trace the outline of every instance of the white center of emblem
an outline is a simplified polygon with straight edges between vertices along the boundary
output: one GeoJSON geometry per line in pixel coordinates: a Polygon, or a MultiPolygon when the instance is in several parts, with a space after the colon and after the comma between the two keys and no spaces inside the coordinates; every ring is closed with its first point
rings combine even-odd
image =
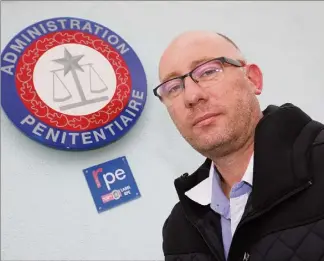
{"type": "Polygon", "coordinates": [[[116,76],[112,66],[106,58],[96,50],[84,45],[78,44],[63,44],[49,50],[42,55],[35,66],[33,77],[35,89],[40,98],[51,108],[59,112],[70,115],[86,115],[98,111],[108,104],[115,92],[116,88],[116,76]]]}

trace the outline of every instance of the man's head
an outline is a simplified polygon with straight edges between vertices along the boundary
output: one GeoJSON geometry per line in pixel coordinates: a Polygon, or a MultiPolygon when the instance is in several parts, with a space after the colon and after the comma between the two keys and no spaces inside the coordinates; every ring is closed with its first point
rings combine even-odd
{"type": "Polygon", "coordinates": [[[262,92],[262,74],[259,68],[253,64],[245,64],[244,58],[237,46],[232,42],[226,36],[211,32],[199,31],[190,31],[182,34],[172,41],[161,57],[159,68],[159,76],[161,83],[168,81],[155,91],[166,106],[173,121],[184,138],[198,151],[206,156],[216,155],[221,156],[231,152],[241,146],[253,134],[255,126],[261,114],[260,107],[256,96],[262,92]],[[196,68],[197,68],[191,75],[184,78],[184,89],[180,80],[167,81],[186,74],[196,68]],[[225,59],[211,60],[220,57],[225,57],[225,59]],[[206,64],[205,62],[213,60],[206,64]]]}

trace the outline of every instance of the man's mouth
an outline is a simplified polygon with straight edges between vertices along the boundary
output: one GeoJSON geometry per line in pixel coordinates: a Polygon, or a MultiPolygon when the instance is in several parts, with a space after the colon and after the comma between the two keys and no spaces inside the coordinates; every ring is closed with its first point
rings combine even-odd
{"type": "Polygon", "coordinates": [[[196,127],[200,126],[204,126],[208,125],[213,122],[216,117],[220,115],[216,113],[208,113],[200,117],[197,117],[193,122],[193,126],[196,127]]]}

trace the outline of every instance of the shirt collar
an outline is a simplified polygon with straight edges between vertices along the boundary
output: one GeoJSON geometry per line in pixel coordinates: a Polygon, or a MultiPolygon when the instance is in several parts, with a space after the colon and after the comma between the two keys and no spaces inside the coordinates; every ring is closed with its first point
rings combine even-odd
{"type": "MultiPolygon", "coordinates": [[[[214,164],[212,161],[209,172],[209,176],[205,179],[189,190],[185,193],[190,199],[202,205],[207,205],[211,203],[212,195],[213,175],[217,174],[216,173],[214,168],[214,164]]],[[[244,181],[248,183],[248,184],[252,186],[253,184],[253,174],[254,158],[254,154],[250,157],[250,161],[247,168],[245,173],[242,178],[242,181],[244,181]]]]}
{"type": "Polygon", "coordinates": [[[250,159],[249,163],[244,175],[243,174],[242,181],[244,181],[250,185],[251,186],[253,186],[253,173],[254,159],[254,155],[253,153],[250,159]]]}

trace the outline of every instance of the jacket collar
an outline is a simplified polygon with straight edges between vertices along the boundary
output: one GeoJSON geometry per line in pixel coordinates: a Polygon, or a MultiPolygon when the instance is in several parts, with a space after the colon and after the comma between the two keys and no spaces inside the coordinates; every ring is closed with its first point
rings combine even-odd
{"type": "MultiPolygon", "coordinates": [[[[318,124],[314,124],[310,117],[297,107],[291,104],[285,104],[279,107],[272,105],[268,106],[263,112],[264,116],[259,122],[255,131],[255,145],[254,150],[253,173],[252,205],[254,209],[262,208],[285,196],[289,192],[301,186],[312,179],[308,164],[309,148],[318,132],[320,128],[318,124]]],[[[181,202],[185,199],[192,200],[185,193],[195,187],[203,181],[202,185],[198,186],[197,193],[204,191],[205,196],[200,201],[204,206],[210,202],[211,183],[208,180],[210,176],[211,160],[207,158],[204,163],[191,175],[183,175],[179,178],[175,180],[175,186],[181,202]]]]}
{"type": "MultiPolygon", "coordinates": [[[[211,164],[208,177],[200,182],[192,188],[185,192],[185,195],[189,197],[192,200],[202,205],[207,205],[211,203],[212,194],[213,188],[213,177],[214,175],[218,175],[217,171],[215,169],[214,164],[212,161],[211,164]]],[[[244,181],[253,186],[253,164],[254,158],[252,154],[249,164],[245,173],[242,178],[242,181],[244,181]]]]}

